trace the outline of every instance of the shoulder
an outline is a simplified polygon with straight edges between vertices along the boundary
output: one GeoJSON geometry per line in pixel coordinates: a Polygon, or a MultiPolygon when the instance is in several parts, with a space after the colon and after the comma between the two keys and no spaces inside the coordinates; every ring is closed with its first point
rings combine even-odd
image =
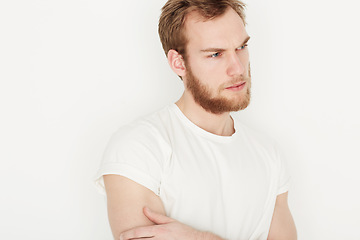
{"type": "Polygon", "coordinates": [[[239,137],[244,145],[249,149],[256,153],[264,159],[269,159],[267,160],[279,167],[281,164],[281,156],[279,151],[277,142],[273,138],[267,134],[263,132],[248,125],[243,124],[242,122],[238,121],[237,123],[237,127],[239,130],[239,137]]]}
{"type": "Polygon", "coordinates": [[[244,144],[254,152],[256,152],[260,159],[264,159],[267,164],[274,170],[276,178],[280,181],[278,183],[277,194],[286,192],[289,188],[290,184],[290,176],[287,168],[287,164],[282,153],[279,149],[278,143],[274,139],[268,135],[260,131],[239,122],[239,127],[242,139],[244,144]]]}
{"type": "Polygon", "coordinates": [[[171,156],[172,150],[169,143],[166,139],[166,134],[163,129],[165,128],[163,123],[166,118],[166,110],[157,112],[141,118],[123,126],[116,131],[110,139],[105,149],[100,167],[96,179],[96,183],[103,193],[104,186],[102,176],[112,174],[124,176],[148,188],[157,194],[162,175],[163,167],[171,156]]]}
{"type": "Polygon", "coordinates": [[[113,135],[110,140],[109,145],[111,147],[115,147],[118,149],[127,150],[131,149],[152,148],[157,148],[161,147],[165,149],[168,144],[167,135],[167,126],[168,112],[167,108],[163,108],[163,109],[143,117],[141,117],[128,124],[121,126],[113,135]]]}
{"type": "Polygon", "coordinates": [[[240,121],[237,118],[236,125],[240,132],[239,133],[244,140],[253,145],[257,147],[260,147],[265,148],[269,150],[274,150],[276,147],[276,143],[273,138],[263,132],[244,124],[240,121]]]}

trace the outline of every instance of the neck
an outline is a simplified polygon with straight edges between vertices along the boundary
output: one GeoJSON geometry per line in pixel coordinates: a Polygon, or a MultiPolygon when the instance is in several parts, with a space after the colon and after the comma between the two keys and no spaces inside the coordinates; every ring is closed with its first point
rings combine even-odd
{"type": "Polygon", "coordinates": [[[176,103],[176,104],[185,116],[196,125],[204,130],[217,135],[224,136],[231,136],[235,132],[234,128],[234,124],[229,112],[219,114],[215,114],[207,111],[194,101],[193,97],[189,93],[185,92],[182,96],[176,103]]]}

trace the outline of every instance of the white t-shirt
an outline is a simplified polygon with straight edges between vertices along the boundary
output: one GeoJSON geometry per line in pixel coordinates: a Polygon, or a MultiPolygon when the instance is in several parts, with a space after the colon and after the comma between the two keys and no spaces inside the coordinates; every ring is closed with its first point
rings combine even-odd
{"type": "Polygon", "coordinates": [[[108,174],[116,174],[124,176],[148,188],[161,198],[167,215],[198,230],[209,231],[227,239],[235,240],[266,240],[268,234],[277,195],[288,191],[289,185],[289,177],[273,143],[240,123],[237,118],[233,117],[235,132],[232,136],[221,136],[210,133],[198,127],[185,116],[176,105],[173,104],[149,116],[140,119],[129,125],[123,127],[112,137],[104,154],[103,160],[96,179],[97,184],[104,193],[104,188],[102,176],[108,174]]]}

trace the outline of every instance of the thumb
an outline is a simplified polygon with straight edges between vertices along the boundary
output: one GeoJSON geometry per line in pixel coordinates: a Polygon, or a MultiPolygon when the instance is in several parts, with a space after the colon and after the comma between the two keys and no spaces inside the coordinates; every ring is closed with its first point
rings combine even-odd
{"type": "Polygon", "coordinates": [[[158,225],[160,224],[164,224],[169,223],[174,221],[173,219],[166,216],[162,214],[154,212],[147,207],[144,207],[143,211],[145,216],[151,221],[158,225]]]}

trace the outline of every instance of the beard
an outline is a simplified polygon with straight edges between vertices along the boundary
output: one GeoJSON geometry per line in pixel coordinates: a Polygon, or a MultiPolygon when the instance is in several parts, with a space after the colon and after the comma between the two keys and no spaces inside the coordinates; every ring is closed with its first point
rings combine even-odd
{"type": "Polygon", "coordinates": [[[250,63],[249,68],[248,77],[239,76],[227,84],[230,85],[237,83],[241,81],[246,81],[245,87],[247,88],[240,91],[246,90],[241,95],[233,98],[227,98],[220,95],[224,88],[219,88],[218,92],[219,96],[212,96],[211,92],[208,86],[200,82],[199,78],[196,77],[188,66],[185,68],[187,69],[186,78],[187,82],[186,87],[191,93],[196,103],[197,103],[203,108],[207,111],[216,114],[221,114],[225,112],[230,112],[242,110],[248,106],[250,102],[251,92],[250,93],[251,86],[251,82],[250,63]]]}

